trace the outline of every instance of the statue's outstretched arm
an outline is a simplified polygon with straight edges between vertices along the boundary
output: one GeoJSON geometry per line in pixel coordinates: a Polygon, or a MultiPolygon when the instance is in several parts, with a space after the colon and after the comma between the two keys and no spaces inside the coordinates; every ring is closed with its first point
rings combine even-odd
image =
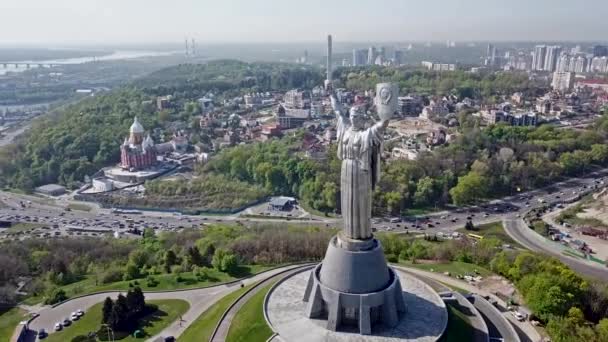
{"type": "Polygon", "coordinates": [[[350,119],[349,119],[347,114],[342,105],[337,99],[337,98],[334,92],[330,95],[331,105],[335,115],[338,122],[338,127],[346,128],[346,127],[350,126],[350,119]]]}

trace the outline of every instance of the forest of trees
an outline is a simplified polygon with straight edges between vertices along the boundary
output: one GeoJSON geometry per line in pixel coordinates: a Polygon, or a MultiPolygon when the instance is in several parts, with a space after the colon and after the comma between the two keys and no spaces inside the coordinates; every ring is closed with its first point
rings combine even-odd
{"type": "Polygon", "coordinates": [[[333,73],[338,85],[352,89],[362,91],[374,88],[376,83],[389,81],[398,83],[402,94],[415,93],[422,95],[439,95],[454,94],[462,98],[467,97],[487,103],[496,103],[503,96],[509,96],[513,93],[518,91],[523,93],[527,96],[534,97],[544,94],[548,89],[546,85],[540,82],[531,81],[526,73],[516,73],[512,72],[475,74],[463,71],[445,72],[438,72],[426,70],[419,68],[404,67],[398,68],[387,68],[378,66],[372,67],[339,68],[333,73]]]}
{"type": "Polygon", "coordinates": [[[333,230],[328,229],[279,227],[262,226],[250,228],[238,226],[210,225],[203,230],[191,229],[180,232],[163,232],[157,235],[152,228],[145,229],[142,240],[127,239],[71,238],[61,238],[49,240],[29,239],[22,241],[7,241],[0,243],[0,262],[4,265],[0,270],[0,304],[13,304],[18,300],[15,296],[16,280],[21,276],[34,278],[26,290],[32,295],[41,297],[49,305],[65,300],[69,295],[63,287],[89,278],[94,279],[97,286],[122,281],[140,281],[153,288],[158,275],[173,274],[179,280],[182,274],[189,272],[199,281],[207,281],[214,271],[236,276],[243,275],[241,265],[273,265],[310,260],[319,260],[323,255],[333,230]]]}

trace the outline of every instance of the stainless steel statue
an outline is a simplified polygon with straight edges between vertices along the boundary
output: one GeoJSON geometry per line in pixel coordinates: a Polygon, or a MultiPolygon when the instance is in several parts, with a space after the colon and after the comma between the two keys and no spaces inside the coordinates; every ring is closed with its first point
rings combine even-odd
{"type": "Polygon", "coordinates": [[[341,171],[341,209],[344,222],[344,228],[341,238],[355,240],[367,240],[372,238],[371,221],[371,209],[372,193],[379,179],[380,173],[380,158],[382,150],[383,136],[390,119],[397,108],[397,102],[398,90],[396,85],[388,83],[377,84],[375,103],[380,120],[370,127],[366,127],[367,116],[364,106],[357,104],[350,108],[347,117],[335,94],[331,94],[331,103],[338,121],[337,126],[338,158],[342,160],[341,171]]]}

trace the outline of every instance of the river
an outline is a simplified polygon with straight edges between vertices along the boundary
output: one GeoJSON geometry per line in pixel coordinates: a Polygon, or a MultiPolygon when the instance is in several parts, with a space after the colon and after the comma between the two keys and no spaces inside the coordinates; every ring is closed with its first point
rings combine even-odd
{"type": "Polygon", "coordinates": [[[166,51],[162,52],[158,51],[149,51],[127,50],[118,50],[111,54],[97,57],[93,56],[85,57],[71,58],[48,60],[21,60],[6,62],[6,66],[0,63],[0,75],[6,74],[8,72],[22,72],[28,70],[25,65],[20,65],[16,68],[14,64],[9,63],[20,63],[24,64],[31,63],[30,68],[37,68],[41,64],[80,64],[97,61],[119,60],[140,58],[144,57],[167,56],[182,53],[181,51],[166,51]]]}

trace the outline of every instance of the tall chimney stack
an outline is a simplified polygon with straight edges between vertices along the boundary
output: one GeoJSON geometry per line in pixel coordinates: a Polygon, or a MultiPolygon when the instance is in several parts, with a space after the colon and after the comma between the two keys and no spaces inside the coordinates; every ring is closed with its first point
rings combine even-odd
{"type": "Polygon", "coordinates": [[[332,36],[328,34],[327,41],[327,80],[330,85],[332,81],[332,36]]]}

